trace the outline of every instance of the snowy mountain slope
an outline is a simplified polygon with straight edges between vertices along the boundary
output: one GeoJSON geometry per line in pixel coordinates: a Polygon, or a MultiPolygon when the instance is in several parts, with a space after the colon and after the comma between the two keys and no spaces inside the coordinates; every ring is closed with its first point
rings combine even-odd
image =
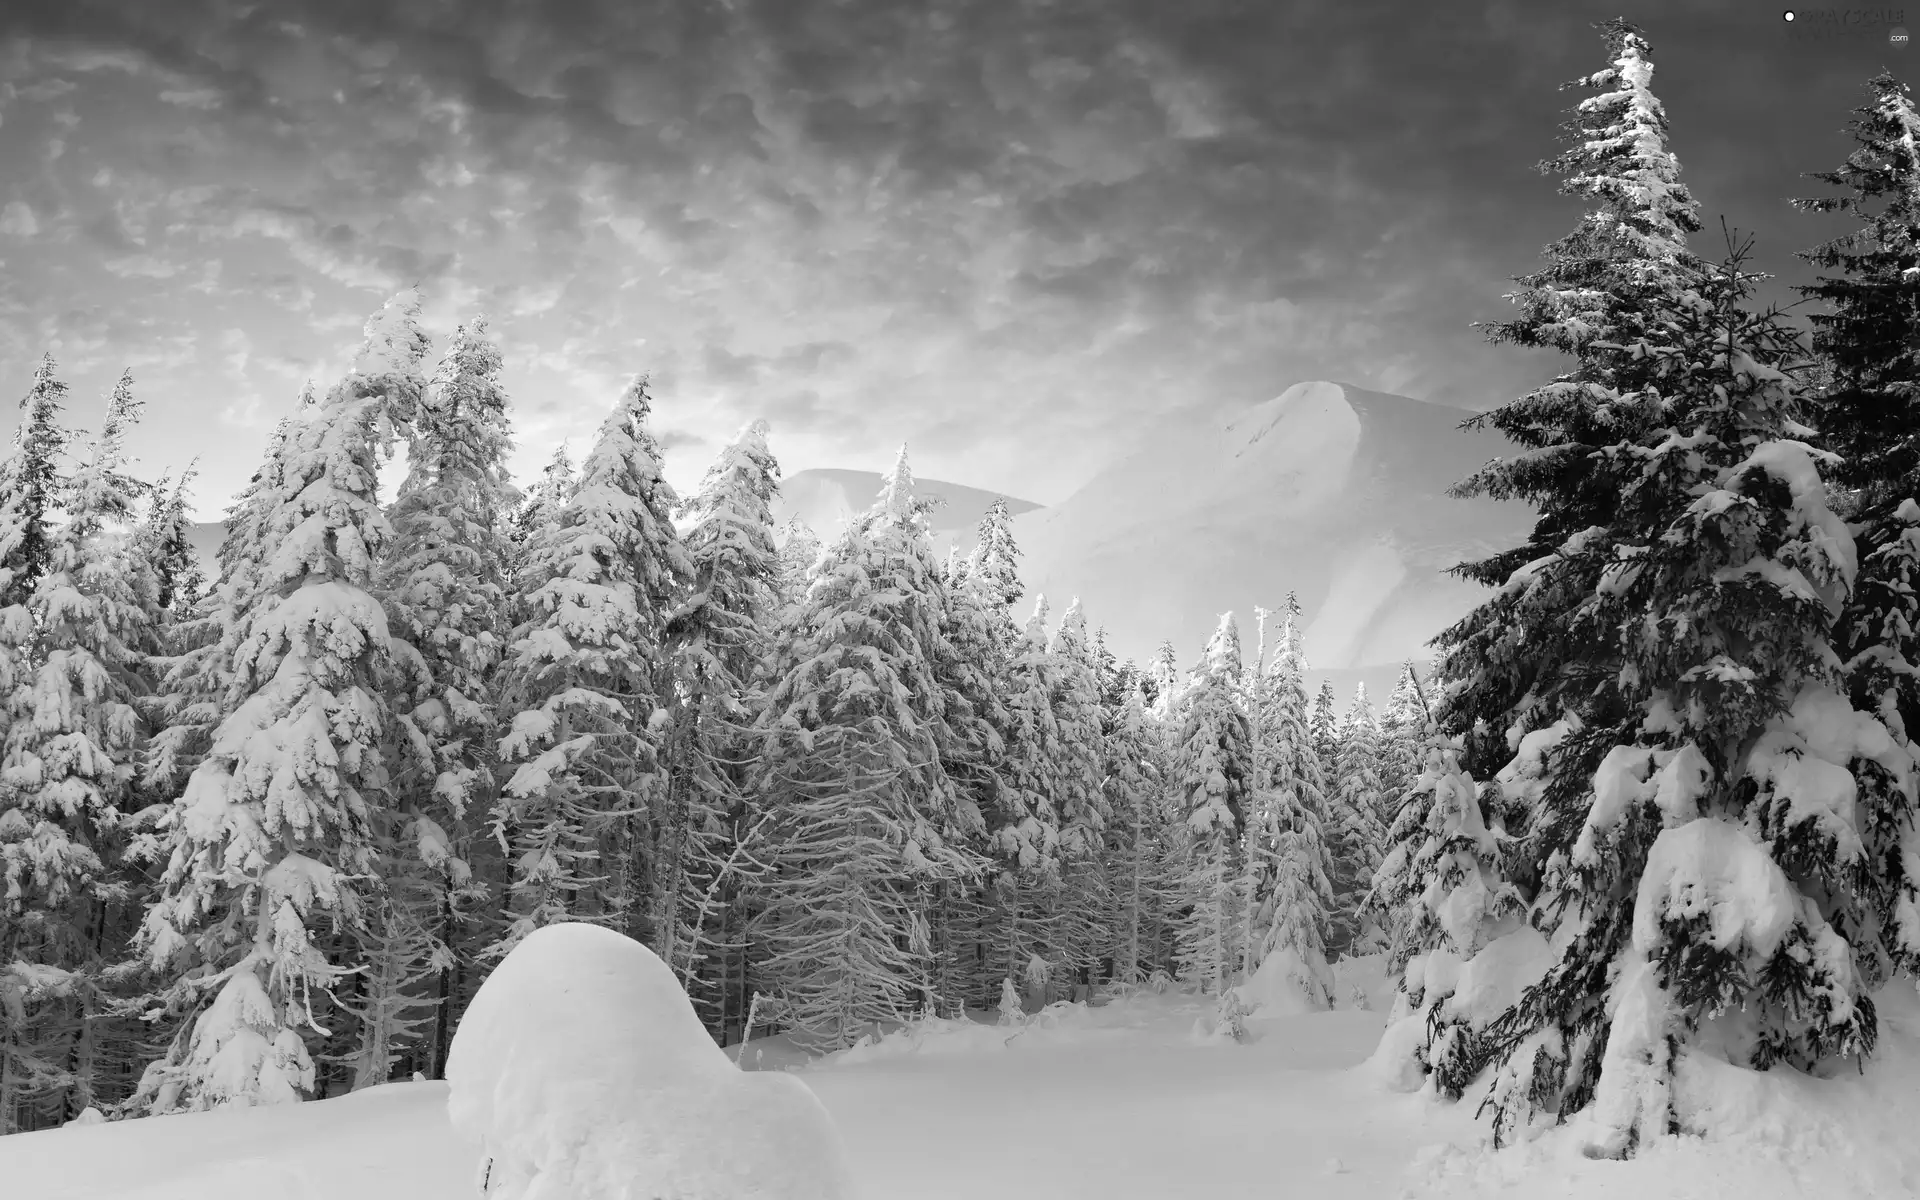
{"type": "Polygon", "coordinates": [[[1058,603],[1077,593],[1118,654],[1144,661],[1161,639],[1170,637],[1186,666],[1225,609],[1239,613],[1245,644],[1254,642],[1253,606],[1279,607],[1290,589],[1298,593],[1307,621],[1307,655],[1315,668],[1341,676],[1385,674],[1404,657],[1427,658],[1424,642],[1485,593],[1443,573],[1460,560],[1509,544],[1529,527],[1532,515],[1523,505],[1449,499],[1446,488],[1510,446],[1500,436],[1458,429],[1469,412],[1332,382],[1297,384],[1224,426],[1173,426],[1155,431],[1140,451],[1114,464],[1061,504],[1021,516],[1014,529],[1025,554],[1023,580],[1058,603]]]}
{"type": "MultiPolygon", "coordinates": [[[[1558,1197],[1567,1200],[1778,1200],[1814,1196],[1890,1197],[1920,1195],[1920,1147],[1910,1133],[1920,1114],[1920,1006],[1907,979],[1882,991],[1883,1041],[1865,1071],[1819,1081],[1784,1070],[1761,1074],[1703,1060],[1685,1086],[1723,1119],[1714,1140],[1678,1137],[1626,1162],[1588,1160],[1580,1152],[1584,1118],[1506,1152],[1487,1152],[1473,1092],[1456,1104],[1388,1092],[1366,1060],[1379,1036],[1382,1012],[1350,1009],[1251,1019],[1252,1045],[1196,1044],[1193,1028],[1214,1006],[1178,992],[1040,1016],[1021,1031],[946,1023],[923,1034],[901,1033],[805,1069],[803,1076],[839,1125],[863,1196],[874,1199],[1153,1200],[1197,1194],[1220,1200],[1300,1196],[1324,1200],[1558,1197]]],[[[341,1098],[294,1106],[167,1117],[0,1137],[0,1196],[53,1200],[462,1200],[479,1195],[476,1149],[457,1136],[448,1121],[445,1083],[392,1084],[341,1098]]]]}
{"type": "MultiPolygon", "coordinates": [[[[870,508],[880,489],[883,477],[877,472],[840,469],[805,469],[783,479],[774,509],[776,521],[782,524],[797,515],[825,540],[839,531],[851,517],[870,508]]],[[[943,554],[950,540],[956,541],[962,554],[971,549],[977,524],[998,493],[933,479],[915,479],[915,491],[919,497],[943,501],[930,515],[929,522],[937,547],[943,554]]],[[[1039,504],[1006,496],[1008,508],[1015,515],[1039,510],[1039,504]]]]}

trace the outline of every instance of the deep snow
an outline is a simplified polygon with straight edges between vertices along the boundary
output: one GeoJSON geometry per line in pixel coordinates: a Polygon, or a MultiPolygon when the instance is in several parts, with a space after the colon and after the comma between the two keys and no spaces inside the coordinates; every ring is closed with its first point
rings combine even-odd
{"type": "MultiPolygon", "coordinates": [[[[1367,1064],[1391,1000],[1375,969],[1365,979],[1372,1011],[1347,1007],[1354,964],[1340,964],[1339,1010],[1249,1018],[1250,1044],[1203,1044],[1193,1029],[1215,1006],[1192,995],[1144,993],[1095,1008],[1056,1007],[1019,1029],[955,1022],[892,1035],[806,1068],[802,1076],[837,1121],[862,1194],[870,1200],[1146,1199],[1509,1197],[1780,1200],[1799,1196],[1898,1197],[1920,1194],[1920,1007],[1909,981],[1882,994],[1883,1043],[1869,1075],[1820,1080],[1697,1064],[1690,1085],[1720,1108],[1728,1131],[1713,1143],[1681,1138],[1625,1163],[1585,1159],[1577,1125],[1493,1156],[1483,1151],[1471,1095],[1457,1106],[1391,1092],[1367,1064]]],[[[476,1153],[447,1124],[445,1084],[415,1082],[306,1105],[161,1118],[0,1138],[0,1195],[47,1200],[454,1200],[471,1196],[476,1153]]],[[[777,1038],[746,1053],[746,1066],[772,1067],[791,1059],[777,1038]]]]}

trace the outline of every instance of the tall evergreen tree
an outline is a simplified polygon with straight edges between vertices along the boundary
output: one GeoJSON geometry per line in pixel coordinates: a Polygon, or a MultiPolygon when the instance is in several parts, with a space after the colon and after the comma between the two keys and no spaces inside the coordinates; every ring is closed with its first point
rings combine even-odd
{"type": "Polygon", "coordinates": [[[20,419],[15,431],[12,452],[0,465],[0,609],[24,603],[41,575],[47,571],[52,552],[53,522],[62,489],[62,463],[69,435],[61,423],[67,386],[55,376],[56,364],[49,352],[36,368],[32,387],[20,402],[20,419]]]}
{"type": "Polygon", "coordinates": [[[1393,939],[1388,949],[1389,976],[1396,981],[1396,1002],[1389,1021],[1410,1032],[1410,1066],[1416,1075],[1431,1075],[1438,1093],[1456,1100],[1484,1064],[1485,1014],[1460,1010],[1450,1003],[1459,988],[1463,967],[1492,942],[1525,926],[1526,901],[1502,873],[1504,829],[1497,816],[1490,826],[1475,782],[1459,767],[1457,746],[1438,741],[1429,747],[1425,769],[1410,786],[1393,833],[1395,845],[1373,880],[1369,907],[1387,914],[1380,922],[1392,928],[1393,939]]]}
{"type": "Polygon", "coordinates": [[[205,587],[205,575],[190,537],[193,520],[189,497],[192,484],[197,475],[196,465],[190,465],[177,480],[163,481],[151,491],[148,515],[140,533],[141,548],[153,573],[155,584],[154,602],[158,609],[177,617],[192,612],[205,587]]]}
{"type": "Polygon", "coordinates": [[[67,516],[45,544],[46,560],[23,604],[6,610],[0,626],[4,655],[15,673],[4,699],[7,723],[0,773],[0,1010],[7,1018],[0,1040],[0,1134],[37,1123],[63,1123],[96,1100],[98,1035],[108,991],[102,974],[118,950],[106,940],[129,893],[120,859],[145,727],[135,703],[150,641],[152,579],[135,545],[135,509],[144,487],[126,473],[126,449],[141,409],[124,374],[108,403],[103,429],[89,456],[51,497],[67,516]]]}
{"type": "Polygon", "coordinates": [[[1332,683],[1328,680],[1323,682],[1315,697],[1309,725],[1309,730],[1315,752],[1319,759],[1323,777],[1330,790],[1338,776],[1338,761],[1340,750],[1340,725],[1335,694],[1332,683]]]}
{"type": "Polygon", "coordinates": [[[1190,857],[1184,892],[1189,911],[1179,935],[1182,974],[1208,992],[1223,994],[1242,965],[1241,856],[1254,773],[1252,729],[1245,710],[1243,657],[1233,614],[1227,612],[1207,645],[1202,665],[1189,685],[1176,770],[1177,785],[1182,795],[1190,857]]]}
{"type": "Polygon", "coordinates": [[[228,589],[220,656],[227,685],[223,718],[161,827],[171,849],[158,897],[147,913],[137,947],[169,984],[162,996],[173,1010],[191,1014],[167,1056],[149,1068],[136,1100],[154,1112],[295,1100],[314,1085],[314,1065],[301,1031],[315,1027],[314,1002],[346,974],[321,948],[332,932],[361,922],[366,881],[375,867],[373,820],[390,781],[379,748],[388,717],[382,686],[393,666],[386,616],[372,595],[374,561],[392,534],[376,500],[378,445],[391,423],[411,418],[423,382],[418,371],[425,340],[408,332],[417,301],[402,295],[368,321],[366,340],[352,372],[287,430],[271,481],[255,497],[259,543],[238,556],[258,565],[253,587],[228,589]]]}
{"type": "Polygon", "coordinates": [[[1467,647],[1476,663],[1499,664],[1499,670],[1440,705],[1444,727],[1467,737],[1465,768],[1485,778],[1512,752],[1506,740],[1509,727],[1538,728],[1557,720],[1535,683],[1577,667],[1584,646],[1534,612],[1524,590],[1507,586],[1521,569],[1573,548],[1587,528],[1608,523],[1618,495],[1636,474],[1637,463],[1604,452],[1644,427],[1647,411],[1626,400],[1651,382],[1651,359],[1639,347],[1663,336],[1654,311],[1683,302],[1700,265],[1685,239],[1700,228],[1697,206],[1679,178],[1679,162],[1668,148],[1666,111],[1652,89],[1652,49],[1634,25],[1615,19],[1603,25],[1609,65],[1564,86],[1592,91],[1563,128],[1564,151],[1540,166],[1562,177],[1561,192],[1591,203],[1578,228],[1546,249],[1546,263],[1508,296],[1521,311],[1514,320],[1485,326],[1490,341],[1568,353],[1576,364],[1552,382],[1472,420],[1469,427],[1497,429],[1522,450],[1514,457],[1496,460],[1454,489],[1456,494],[1526,501],[1540,514],[1524,544],[1457,567],[1459,575],[1503,591],[1436,639],[1443,652],[1467,647]]]}
{"type": "Polygon", "coordinates": [[[536,928],[561,920],[590,920],[647,934],[648,880],[662,788],[657,754],[663,698],[663,627],[690,566],[670,520],[677,498],[662,476],[658,447],[648,427],[651,404],[645,378],[635,379],[602,424],[576,487],[556,517],[532,529],[519,585],[521,618],[503,670],[500,695],[512,717],[498,750],[510,772],[497,803],[496,826],[512,845],[514,918],[494,952],[503,953],[536,928]]]}
{"type": "Polygon", "coordinates": [[[1364,953],[1371,949],[1359,906],[1386,851],[1387,830],[1379,820],[1382,785],[1378,761],[1380,735],[1376,719],[1361,682],[1343,720],[1340,732],[1333,792],[1328,804],[1328,841],[1333,868],[1334,918],[1330,942],[1331,950],[1364,953]]]}
{"type": "Polygon", "coordinates": [[[1293,982],[1304,998],[1323,1004],[1331,1001],[1331,974],[1324,961],[1334,901],[1326,826],[1326,787],[1309,729],[1306,665],[1298,599],[1289,593],[1273,651],[1254,690],[1251,714],[1255,746],[1254,811],[1247,835],[1250,910],[1246,968],[1254,970],[1275,953],[1287,953],[1293,982]]]}
{"type": "Polygon", "coordinates": [[[1836,632],[1836,648],[1847,668],[1851,697],[1862,708],[1891,699],[1891,715],[1909,738],[1920,732],[1920,624],[1914,623],[1912,584],[1916,557],[1920,557],[1920,515],[1909,506],[1920,494],[1920,343],[1913,334],[1920,322],[1920,121],[1909,87],[1884,72],[1868,83],[1870,98],[1850,126],[1855,147],[1842,168],[1813,175],[1839,193],[1794,203],[1803,210],[1845,216],[1858,224],[1852,231],[1800,255],[1823,273],[1803,294],[1824,304],[1826,311],[1810,314],[1817,367],[1823,380],[1814,417],[1823,444],[1840,455],[1830,468],[1859,542],[1860,573],[1836,632]]]}
{"type": "MultiPolygon", "coordinates": [[[[1697,297],[1659,313],[1649,351],[1657,389],[1621,399],[1644,414],[1609,457],[1638,465],[1607,520],[1571,549],[1536,567],[1526,588],[1586,649],[1581,666],[1538,681],[1539,702],[1576,728],[1552,758],[1529,839],[1543,866],[1535,920],[1552,924],[1561,958],[1495,1030],[1509,1076],[1496,1089],[1497,1128],[1510,1132],[1535,1108],[1562,1114],[1595,1104],[1599,1153],[1624,1154],[1673,1128],[1672,1075],[1708,1021],[1753,1066],[1801,1065],[1871,1050],[1877,1026],[1869,991],[1909,949],[1910,932],[1875,919],[1891,884],[1912,891],[1866,855],[1866,835],[1912,820],[1913,758],[1876,715],[1848,702],[1828,635],[1856,572],[1852,537],[1827,505],[1817,457],[1798,436],[1794,335],[1775,316],[1748,309],[1754,280],[1736,255],[1698,281],[1697,297]],[[1716,1020],[1733,1005],[1746,1008],[1739,1023],[1716,1020]]],[[[1447,661],[1472,690],[1501,668],[1456,654],[1447,661]]]]}
{"type": "Polygon", "coordinates": [[[405,1040],[423,1045],[415,1065],[437,1074],[449,1041],[454,1006],[471,971],[467,933],[484,893],[471,864],[476,831],[492,803],[496,770],[495,680],[509,629],[507,568],[512,555],[507,523],[521,501],[504,465],[511,449],[500,353],[479,319],[460,327],[413,413],[407,476],[388,515],[394,537],[376,575],[401,669],[390,690],[393,714],[387,751],[394,777],[392,801],[375,815],[381,886],[370,899],[364,973],[350,1002],[360,1015],[354,1061],[356,1087],[385,1082],[405,1040]]]}
{"type": "Polygon", "coordinates": [[[1125,983],[1142,983],[1157,970],[1172,973],[1165,946],[1180,881],[1183,815],[1172,808],[1164,740],[1151,725],[1143,692],[1137,688],[1127,695],[1105,744],[1107,765],[1103,785],[1112,819],[1108,829],[1108,858],[1113,890],[1112,956],[1114,978],[1125,983]]]}
{"type": "Polygon", "coordinates": [[[925,916],[931,885],[976,875],[982,864],[967,843],[981,832],[941,767],[941,717],[946,706],[933,672],[944,651],[933,557],[903,448],[875,503],[822,559],[802,610],[786,634],[760,723],[762,768],[755,785],[773,815],[767,860],[774,872],[760,888],[754,935],[765,954],[757,969],[803,1043],[842,1047],[872,1029],[872,1022],[906,1015],[931,999],[934,959],[925,916]]]}
{"type": "Polygon", "coordinates": [[[766,442],[767,423],[755,420],[725,446],[682,511],[691,588],[666,625],[672,680],[662,758],[668,780],[661,852],[657,949],[700,1000],[709,1025],[724,1032],[731,1021],[744,1018],[739,959],[745,948],[743,897],[758,863],[760,823],[749,809],[758,673],[771,645],[780,567],[772,514],[780,469],[766,442]]]}
{"type": "Polygon", "coordinates": [[[1798,289],[1827,308],[1809,315],[1814,330],[1813,347],[1832,380],[1819,399],[1818,421],[1824,445],[1840,453],[1830,478],[1842,487],[1859,493],[1860,514],[1881,522],[1920,485],[1920,341],[1913,333],[1920,320],[1920,134],[1920,119],[1909,87],[1884,71],[1869,82],[1870,101],[1856,110],[1850,129],[1855,146],[1842,168],[1811,174],[1839,194],[1793,201],[1800,210],[1850,217],[1859,227],[1799,255],[1824,273],[1814,284],[1798,289]]]}
{"type": "Polygon", "coordinates": [[[1018,574],[1019,551],[1012,534],[1010,511],[1004,498],[995,498],[978,525],[976,545],[969,558],[969,573],[981,576],[989,594],[1003,607],[1010,607],[1019,601],[1024,593],[1018,574]]]}

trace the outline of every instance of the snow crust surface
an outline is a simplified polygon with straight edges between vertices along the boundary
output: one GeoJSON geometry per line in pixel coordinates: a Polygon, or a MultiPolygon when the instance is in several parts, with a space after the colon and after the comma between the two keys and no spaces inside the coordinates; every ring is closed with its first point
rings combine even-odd
{"type": "MultiPolygon", "coordinates": [[[[1674,1107],[1691,1127],[1713,1126],[1713,1136],[1668,1138],[1625,1163],[1587,1159],[1588,1121],[1535,1131],[1519,1145],[1494,1153],[1473,1113],[1477,1091],[1450,1105],[1425,1093],[1397,1094],[1364,1065],[1379,1041],[1393,986],[1376,958],[1333,963],[1340,1006],[1331,1011],[1248,1018],[1251,1043],[1194,1045],[1191,1026],[1214,1009],[1212,998],[1144,991],[1099,1005],[1059,1005],[1017,1030],[993,1025],[993,1015],[902,1030],[799,1071],[836,1122],[863,1195],[911,1200],[1149,1200],[1201,1195],[1211,1200],[1468,1200],[1787,1200],[1808,1197],[1900,1198],[1920,1193],[1920,1003],[1909,980],[1878,995],[1884,1037],[1864,1076],[1848,1069],[1832,1079],[1745,1070],[1707,1052],[1688,1053],[1678,1065],[1674,1107]],[[1356,991],[1373,1011],[1347,1002],[1356,991]]],[[[475,1200],[474,1149],[450,1125],[446,1083],[393,1084],[326,1101],[85,1126],[0,1138],[0,1197],[71,1200],[475,1200]]],[[[744,1062],[797,1067],[803,1059],[777,1038],[753,1042],[744,1062]]]]}
{"type": "Polygon", "coordinates": [[[491,1200],[845,1200],[853,1191],[833,1121],[804,1083],[789,1074],[743,1074],[712,1041],[668,967],[641,944],[603,927],[568,922],[539,929],[523,940],[485,981],[456,1033],[448,1063],[448,1117],[454,1130],[482,1147],[479,1175],[491,1200]]]}

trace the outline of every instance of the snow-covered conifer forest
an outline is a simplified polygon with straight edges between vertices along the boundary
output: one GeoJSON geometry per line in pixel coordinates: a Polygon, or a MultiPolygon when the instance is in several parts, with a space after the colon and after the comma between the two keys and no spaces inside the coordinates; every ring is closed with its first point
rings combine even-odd
{"type": "MultiPolygon", "coordinates": [[[[1837,214],[1847,230],[1802,254],[1820,272],[1802,316],[1761,307],[1759,263],[1773,249],[1707,228],[1682,179],[1646,36],[1625,21],[1606,26],[1581,97],[1545,166],[1585,215],[1517,282],[1511,319],[1482,330],[1495,344],[1558,352],[1543,379],[1474,419],[1511,443],[1459,495],[1522,501],[1537,515],[1522,542],[1461,564],[1482,600],[1389,693],[1338,695],[1308,682],[1314,648],[1295,597],[1220,617],[1204,645],[1116,662],[1100,626],[1099,597],[1038,596],[1023,586],[1020,547],[1005,503],[982,520],[970,555],[939,554],[906,448],[843,530],[776,523],[780,430],[755,420],[714,456],[696,490],[679,495],[664,475],[655,414],[680,400],[657,392],[637,363],[580,458],[516,481],[502,347],[478,317],[429,331],[410,289],[368,316],[353,367],[308,388],[228,507],[218,561],[198,562],[189,542],[195,475],[140,476],[140,380],[127,374],[95,430],[69,426],[60,365],[48,355],[25,385],[11,450],[0,467],[0,1194],[57,1195],[64,1168],[42,1130],[223,1108],[311,1105],[394,1083],[441,1088],[467,1011],[494,970],[534,933],[571,922],[617,931],[652,954],[627,979],[658,1004],[663,963],[715,1047],[740,1066],[815,1065],[810,1079],[874,1194],[941,1196],[943,1183],[902,1171],[919,1093],[877,1073],[858,1089],[861,1068],[1031,1053],[1004,1085],[953,1070],[955,1129],[1087,1147],[1079,1126],[1113,1105],[1115,1128],[1150,1143],[1140,1188],[1208,1184],[1213,1133],[1146,1112],[1152,1086],[1097,1055],[1149,1061],[1175,1097],[1282,1110],[1340,1131],[1267,1160],[1270,1186],[1304,1195],[1593,1194],[1630,1179],[1648,1196],[1824,1183],[1849,1194],[1916,1194],[1920,1152],[1872,1134],[1920,1114],[1920,115],[1909,87],[1882,73],[1869,81],[1839,166],[1809,178],[1808,242],[1837,214]],[[1021,1090],[1077,1070],[1089,1079],[1063,1109],[1033,1108],[1021,1090]]],[[[510,1040],[511,1000],[484,1007],[485,1038],[510,1040]]],[[[532,996],[542,976],[528,965],[508,982],[532,996]]],[[[1273,1131],[1225,1124],[1251,1147],[1273,1131]]]]}

